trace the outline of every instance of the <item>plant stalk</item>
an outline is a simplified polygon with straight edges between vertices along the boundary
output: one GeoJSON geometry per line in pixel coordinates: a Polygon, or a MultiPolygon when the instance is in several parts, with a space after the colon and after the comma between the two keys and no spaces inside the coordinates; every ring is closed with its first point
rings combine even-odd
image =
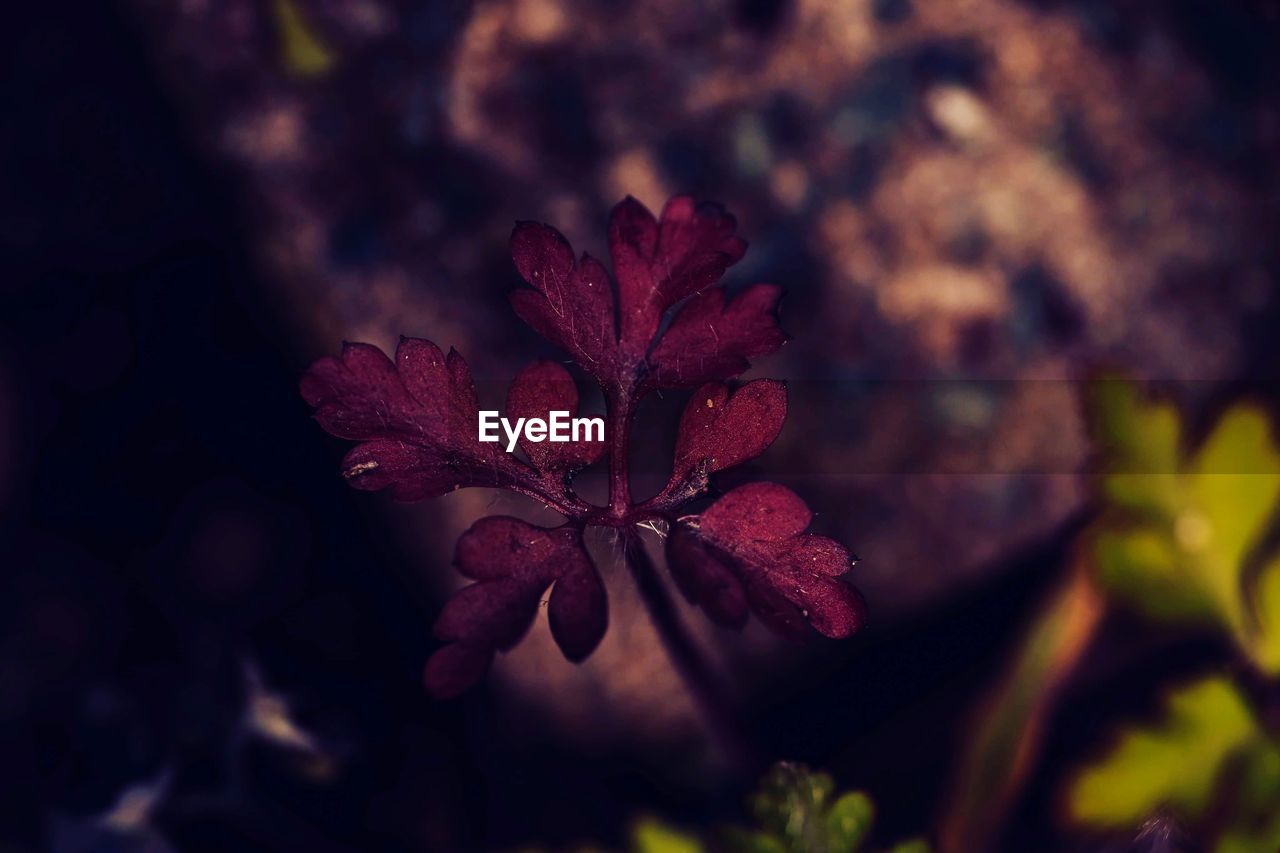
{"type": "Polygon", "coordinates": [[[609,509],[615,519],[622,519],[631,509],[629,473],[629,442],[631,421],[634,414],[631,387],[616,385],[606,392],[606,402],[609,421],[609,476],[610,486],[609,509]]]}

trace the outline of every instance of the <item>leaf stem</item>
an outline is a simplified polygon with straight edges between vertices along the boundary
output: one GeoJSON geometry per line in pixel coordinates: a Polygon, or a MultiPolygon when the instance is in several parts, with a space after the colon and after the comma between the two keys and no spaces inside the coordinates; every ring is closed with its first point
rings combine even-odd
{"type": "Polygon", "coordinates": [[[623,530],[625,560],[650,617],[674,666],[729,761],[739,769],[754,769],[753,752],[726,700],[727,693],[685,626],[670,594],[646,550],[638,531],[629,525],[623,530]]]}
{"type": "Polygon", "coordinates": [[[579,521],[587,516],[593,508],[579,500],[567,498],[563,500],[557,498],[540,486],[523,483],[510,485],[510,489],[530,497],[571,520],[579,521]]]}
{"type": "Polygon", "coordinates": [[[501,469],[503,480],[497,487],[505,488],[521,493],[538,501],[569,519],[581,521],[594,509],[568,489],[564,489],[562,494],[557,495],[543,479],[535,478],[530,468],[508,457],[505,467],[501,469]]]}
{"type": "Polygon", "coordinates": [[[632,510],[629,477],[629,442],[631,423],[634,412],[633,388],[622,384],[614,384],[605,389],[609,435],[609,478],[610,486],[609,511],[614,518],[622,519],[632,510]]]}

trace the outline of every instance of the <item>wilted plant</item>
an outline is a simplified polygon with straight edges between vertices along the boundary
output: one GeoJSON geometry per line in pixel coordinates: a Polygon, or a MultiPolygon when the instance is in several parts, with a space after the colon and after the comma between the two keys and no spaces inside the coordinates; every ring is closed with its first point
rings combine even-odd
{"type": "MultiPolygon", "coordinates": [[[[446,643],[426,664],[425,683],[438,696],[456,695],[480,680],[497,652],[511,648],[529,628],[547,587],[550,630],[566,658],[580,662],[596,648],[608,624],[604,585],[583,543],[583,530],[592,524],[621,532],[625,562],[673,659],[701,701],[708,701],[707,673],[637,532],[639,524],[665,524],[668,568],[681,592],[719,624],[740,629],[751,613],[786,635],[848,637],[864,620],[858,593],[839,579],[852,565],[848,551],[832,539],[805,533],[812,514],[801,498],[780,484],[760,483],[735,488],[698,515],[681,515],[682,508],[708,491],[710,474],[753,459],[776,439],[787,413],[786,388],[775,380],[755,380],[735,389],[724,383],[785,343],[776,316],[780,287],[757,283],[732,296],[719,279],[746,252],[732,215],[682,195],[669,201],[658,219],[631,197],[611,211],[608,240],[614,276],[588,254],[577,258],[562,234],[543,223],[518,222],[510,242],[515,266],[529,286],[510,295],[515,312],[598,382],[606,404],[605,441],[549,443],[520,439],[524,461],[477,437],[478,406],[473,381],[463,357],[423,339],[402,338],[393,361],[371,344],[345,344],[341,358],[321,358],[302,377],[301,391],[324,430],[359,443],[343,460],[342,474],[356,489],[389,489],[394,498],[411,502],[466,487],[498,487],[528,495],[565,516],[564,525],[547,529],[505,515],[480,519],[457,542],[455,566],[475,582],[453,596],[435,624],[435,634],[446,643]],[[680,421],[672,473],[661,492],[638,503],[631,495],[629,451],[633,417],[641,400],[655,389],[697,388],[680,421]],[[606,507],[589,504],[573,489],[574,474],[607,454],[609,497],[606,507]]],[[[577,414],[579,399],[574,379],[563,366],[543,360],[522,370],[509,388],[506,407],[509,418],[546,417],[551,410],[577,414]]]]}

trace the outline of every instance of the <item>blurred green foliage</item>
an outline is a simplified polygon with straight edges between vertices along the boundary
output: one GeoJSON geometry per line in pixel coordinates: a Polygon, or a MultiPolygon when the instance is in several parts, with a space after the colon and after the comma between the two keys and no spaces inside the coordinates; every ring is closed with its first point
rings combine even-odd
{"type": "MultiPolygon", "coordinates": [[[[857,853],[865,851],[874,816],[874,807],[868,796],[858,791],[837,793],[832,777],[797,763],[781,762],[770,769],[747,804],[753,826],[727,828],[713,836],[706,837],[674,827],[654,817],[642,817],[632,824],[628,841],[628,853],[817,853],[857,853]]],[[[930,846],[922,840],[911,840],[895,846],[885,853],[930,853],[930,846]]],[[[576,853],[599,853],[595,847],[578,847],[576,853]]]]}
{"type": "MultiPolygon", "coordinates": [[[[852,853],[863,850],[874,820],[874,807],[869,797],[860,791],[837,793],[833,779],[827,774],[813,771],[801,764],[785,762],[776,765],[767,773],[748,805],[755,825],[750,828],[731,828],[723,834],[723,849],[737,853],[852,853]]],[[[894,853],[927,853],[928,845],[920,841],[909,841],[894,848],[894,853]]]]}
{"type": "Polygon", "coordinates": [[[1244,696],[1229,680],[1212,675],[1170,693],[1161,720],[1150,726],[1135,726],[1122,730],[1110,752],[1078,774],[1067,793],[1067,813],[1077,822],[1101,828],[1136,827],[1148,816],[1164,810],[1196,828],[1198,838],[1217,837],[1211,850],[1239,853],[1273,853],[1280,848],[1280,742],[1261,727],[1244,696]]]}
{"type": "Polygon", "coordinates": [[[702,853],[705,849],[698,838],[671,827],[654,818],[642,818],[633,824],[631,834],[631,853],[702,853]]]}
{"type": "Polygon", "coordinates": [[[1261,734],[1246,702],[1230,682],[1220,677],[1210,677],[1173,691],[1168,697],[1162,721],[1151,727],[1133,727],[1122,732],[1111,752],[1103,760],[1080,773],[1070,790],[1069,809],[1074,816],[1095,824],[1126,826],[1164,807],[1186,816],[1200,817],[1211,802],[1216,772],[1225,765],[1232,754],[1252,743],[1261,734]]]}
{"type": "Polygon", "coordinates": [[[1132,383],[1110,379],[1099,382],[1092,403],[1095,431],[1103,458],[1100,485],[1103,513],[1087,536],[1098,581],[1106,592],[1157,620],[1218,625],[1228,632],[1251,663],[1268,676],[1280,674],[1280,562],[1273,558],[1259,573],[1250,572],[1251,562],[1276,512],[1280,489],[1280,455],[1265,412],[1250,404],[1239,405],[1224,413],[1200,447],[1184,451],[1185,431],[1173,405],[1144,399],[1132,383]]]}
{"type": "Polygon", "coordinates": [[[749,810],[755,822],[754,829],[732,829],[726,833],[729,848],[746,853],[795,853],[800,850],[818,853],[847,853],[858,850],[870,830],[874,817],[874,808],[869,798],[861,792],[849,792],[836,797],[834,782],[828,774],[812,771],[800,764],[779,763],[770,770],[749,802],[749,810]]]}
{"type": "Polygon", "coordinates": [[[1078,540],[1070,577],[1054,592],[1029,630],[1005,674],[980,707],[959,765],[939,839],[947,853],[987,848],[1035,758],[1049,706],[1090,643],[1105,604],[1129,606],[1159,624],[1221,631],[1239,650],[1241,662],[1232,675],[1212,674],[1170,690],[1156,719],[1120,729],[1101,753],[1069,779],[1063,802],[1065,816],[1079,827],[1139,836],[1158,816],[1186,829],[1207,849],[1243,853],[1280,851],[1280,740],[1274,727],[1280,708],[1280,557],[1271,546],[1280,502],[1280,451],[1263,408],[1241,403],[1222,413],[1201,442],[1191,442],[1183,417],[1172,403],[1147,398],[1133,382],[1108,377],[1092,385],[1088,406],[1099,459],[1096,481],[1099,515],[1078,540]]]}
{"type": "Polygon", "coordinates": [[[273,0],[272,6],[279,38],[281,62],[286,71],[297,77],[318,77],[328,72],[335,64],[335,56],[312,29],[293,0],[273,0]]]}
{"type": "MultiPolygon", "coordinates": [[[[1085,551],[1102,591],[1159,622],[1217,627],[1233,640],[1246,664],[1271,686],[1280,671],[1280,557],[1258,553],[1266,545],[1280,497],[1280,453],[1265,411],[1246,403],[1227,410],[1197,447],[1189,447],[1185,426],[1173,405],[1144,398],[1134,384],[1110,378],[1099,383],[1091,402],[1095,433],[1102,455],[1099,483],[1103,511],[1084,537],[1085,551]]],[[[1255,707],[1237,682],[1221,676],[1208,676],[1170,692],[1158,722],[1121,729],[1109,751],[1075,775],[1066,794],[1066,813],[1076,823],[1099,828],[1133,828],[1162,811],[1195,828],[1197,837],[1213,841],[1212,850],[1246,853],[1280,850],[1280,743],[1262,722],[1276,709],[1255,707]]]]}

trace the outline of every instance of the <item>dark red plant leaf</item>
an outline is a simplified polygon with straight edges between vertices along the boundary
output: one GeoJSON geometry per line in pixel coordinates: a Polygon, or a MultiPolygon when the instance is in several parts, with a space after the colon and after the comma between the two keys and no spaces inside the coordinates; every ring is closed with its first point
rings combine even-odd
{"type": "Polygon", "coordinates": [[[510,649],[523,637],[535,617],[542,595],[550,584],[555,583],[549,603],[549,623],[554,638],[569,661],[580,662],[596,648],[607,626],[607,607],[604,589],[595,567],[582,544],[580,529],[573,527],[541,528],[511,517],[494,516],[480,520],[459,539],[454,562],[461,573],[477,582],[458,591],[445,607],[433,628],[437,637],[449,643],[429,659],[424,676],[428,688],[439,697],[453,696],[471,686],[485,673],[495,651],[510,649]]]}
{"type": "Polygon", "coordinates": [[[749,359],[773,353],[788,340],[777,323],[777,307],[783,291],[777,285],[757,284],[746,289],[731,299],[723,287],[712,288],[697,295],[681,308],[649,356],[650,374],[647,380],[652,387],[686,387],[709,381],[727,379],[740,374],[750,367],[749,359]]]}
{"type": "Polygon", "coordinates": [[[568,242],[556,229],[540,223],[518,222],[512,234],[511,251],[518,272],[535,290],[520,289],[511,294],[511,302],[517,314],[544,337],[569,352],[584,369],[601,378],[613,377],[618,371],[617,324],[612,285],[604,266],[586,253],[575,263],[573,250],[568,242]]]}
{"type": "MultiPolygon", "coordinates": [[[[776,319],[780,288],[758,283],[732,297],[718,281],[746,252],[734,219],[717,205],[696,205],[689,196],[677,196],[656,217],[629,196],[611,212],[608,237],[616,284],[599,262],[585,254],[576,259],[570,243],[551,226],[520,221],[511,235],[511,252],[518,270],[530,287],[511,294],[512,306],[529,325],[566,351],[599,381],[606,397],[610,429],[629,430],[638,399],[656,388],[698,387],[681,419],[671,480],[660,494],[638,506],[629,501],[625,435],[613,435],[622,458],[611,460],[609,507],[589,505],[573,491],[572,474],[604,455],[606,441],[532,441],[523,429],[517,439],[530,465],[506,452],[507,442],[480,442],[476,391],[465,361],[453,350],[446,357],[429,341],[402,338],[393,361],[369,344],[347,344],[340,358],[320,359],[303,376],[301,390],[323,428],[358,443],[343,461],[343,475],[358,489],[388,488],[401,501],[425,498],[466,486],[497,486],[535,497],[567,517],[567,525],[549,530],[507,517],[484,518],[459,539],[456,560],[460,572],[476,581],[453,595],[434,626],[444,645],[427,662],[423,678],[436,696],[455,696],[483,677],[497,652],[511,648],[526,633],[549,586],[548,617],[551,633],[567,658],[580,662],[598,646],[607,624],[606,590],[581,540],[587,525],[623,528],[636,578],[647,577],[632,551],[634,525],[657,517],[670,520],[675,510],[706,489],[709,474],[752,459],[774,442],[788,413],[785,385],[762,379],[733,390],[722,382],[748,370],[751,359],[773,352],[787,340],[776,319]]],[[[668,562],[680,590],[719,624],[741,627],[751,613],[780,632],[801,637],[813,629],[829,637],[847,637],[863,623],[863,605],[857,593],[838,579],[850,566],[849,554],[834,540],[805,533],[812,515],[801,499],[780,485],[760,484],[732,490],[703,513],[674,521],[668,541],[668,562]]],[[[508,390],[506,420],[550,419],[553,411],[578,416],[579,393],[568,371],[555,362],[538,362],[522,370],[508,390]]]]}
{"type": "Polygon", "coordinates": [[[612,209],[609,226],[609,249],[618,286],[621,340],[628,353],[644,355],[657,332],[664,312],[678,302],[718,282],[728,267],[740,260],[745,253],[746,243],[735,235],[737,221],[717,204],[697,205],[691,196],[676,196],[668,201],[658,220],[637,200],[629,196],[612,209]]]}
{"type": "Polygon", "coordinates": [[[512,257],[521,275],[534,289],[520,289],[510,296],[515,310],[529,325],[569,353],[586,370],[602,381],[626,383],[645,376],[644,388],[687,387],[736,375],[749,368],[749,359],[774,351],[786,340],[775,319],[780,290],[772,285],[755,285],[731,301],[724,290],[708,291],[743,254],[747,244],[735,235],[736,221],[717,204],[696,205],[690,196],[677,196],[669,201],[658,219],[630,196],[614,208],[609,223],[609,247],[617,281],[616,308],[614,287],[600,263],[585,254],[575,264],[573,249],[560,233],[546,224],[518,222],[511,239],[512,257]],[[689,297],[693,297],[676,315],[666,335],[653,347],[664,313],[689,297]]]}
{"type": "Polygon", "coordinates": [[[345,343],[341,358],[327,357],[316,361],[303,376],[299,387],[305,400],[316,408],[315,419],[334,436],[363,442],[348,453],[342,464],[342,473],[354,488],[369,490],[389,488],[394,498],[407,501],[436,496],[465,486],[504,486],[516,483],[522,465],[494,445],[477,441],[478,412],[473,380],[464,359],[452,349],[446,358],[432,342],[423,339],[401,338],[394,364],[378,347],[361,343],[345,343]]]}
{"type": "MultiPolygon", "coordinates": [[[[508,419],[525,418],[539,418],[547,420],[551,411],[567,411],[570,417],[577,416],[579,409],[579,397],[577,387],[570,373],[562,365],[549,361],[540,361],[529,365],[519,373],[508,390],[506,409],[508,419]]],[[[580,469],[596,461],[602,456],[607,445],[604,441],[530,442],[522,433],[518,443],[535,467],[545,473],[562,474],[580,469]]]]}
{"type": "Polygon", "coordinates": [[[785,383],[774,380],[762,379],[745,384],[733,392],[723,383],[708,383],[695,392],[686,407],[680,421],[671,483],[705,480],[705,475],[731,467],[754,458],[764,452],[780,432],[787,416],[787,396],[785,383]]]}
{"type": "Polygon", "coordinates": [[[807,626],[832,639],[847,637],[860,627],[864,618],[864,604],[854,589],[837,579],[851,568],[850,554],[838,543],[825,537],[803,533],[813,516],[801,498],[778,484],[762,483],[743,486],[725,495],[700,516],[679,520],[668,539],[668,561],[678,586],[692,603],[702,606],[715,622],[737,628],[745,622],[747,608],[779,633],[796,637],[808,635],[807,626]]]}

